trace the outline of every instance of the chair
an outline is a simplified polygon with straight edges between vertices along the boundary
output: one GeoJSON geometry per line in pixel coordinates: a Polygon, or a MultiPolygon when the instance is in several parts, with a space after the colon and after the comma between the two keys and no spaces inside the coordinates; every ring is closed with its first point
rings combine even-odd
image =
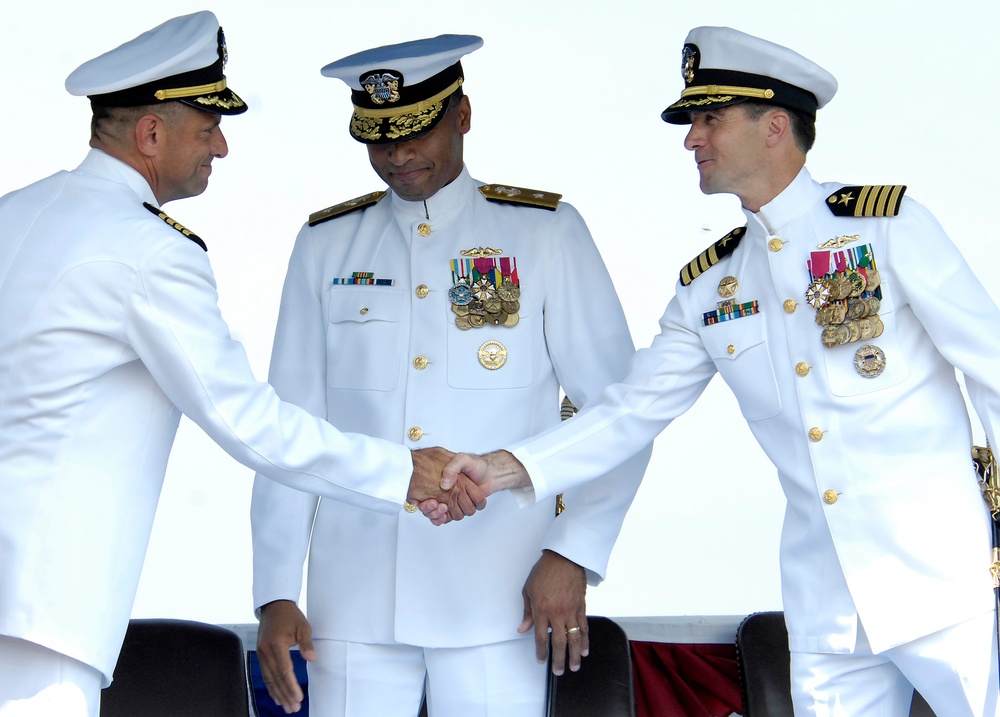
{"type": "Polygon", "coordinates": [[[635,717],[636,713],[630,645],[624,630],[608,617],[588,616],[590,655],[584,658],[581,669],[577,672],[566,671],[562,676],[549,675],[547,717],[635,717]]]}
{"type": "MultiPolygon", "coordinates": [[[[789,648],[787,630],[782,612],[762,612],[749,615],[742,621],[737,630],[736,645],[743,705],[743,717],[793,717],[793,711],[790,690],[789,648]]],[[[919,694],[915,691],[910,713],[911,717],[935,717],[934,713],[919,694]]]]}
{"type": "Polygon", "coordinates": [[[192,621],[164,619],[135,619],[130,621],[115,671],[112,685],[101,693],[101,717],[238,717],[249,717],[248,691],[242,642],[236,633],[221,627],[192,621]]]}
{"type": "MultiPolygon", "coordinates": [[[[549,671],[546,717],[636,717],[630,645],[623,629],[609,618],[597,616],[587,616],[589,632],[590,655],[583,659],[581,670],[577,672],[566,671],[562,676],[556,677],[549,671]]],[[[422,706],[418,717],[427,717],[426,701],[422,706]]]]}

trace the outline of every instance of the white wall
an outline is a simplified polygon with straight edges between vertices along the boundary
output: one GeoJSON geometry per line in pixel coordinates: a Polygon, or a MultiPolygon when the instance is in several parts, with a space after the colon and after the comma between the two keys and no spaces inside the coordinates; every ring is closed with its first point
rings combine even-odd
{"type": "MultiPolygon", "coordinates": [[[[997,198],[997,52],[994,37],[1000,14],[996,2],[970,0],[954,3],[893,0],[850,5],[783,0],[762,4],[736,0],[706,2],[549,0],[347,3],[304,0],[217,0],[212,5],[228,35],[230,84],[251,104],[250,113],[223,121],[232,155],[217,163],[207,194],[166,207],[169,213],[208,241],[226,317],[264,379],[284,269],[296,230],[311,211],[380,187],[361,147],[348,137],[349,93],[342,83],[320,77],[319,67],[339,57],[375,45],[450,32],[483,35],[486,46],[464,60],[475,125],[466,142],[467,162],[476,178],[560,192],[585,215],[617,284],[637,346],[650,342],[681,266],[743,219],[734,197],[700,195],[693,160],[681,145],[684,129],[664,124],[658,115],[680,92],[680,50],[688,28],[705,24],[729,25],[793,47],[826,67],[840,79],[841,91],[819,117],[819,138],[808,162],[815,178],[856,183],[901,183],[933,210],[998,299],[997,198]]],[[[591,613],[614,615],[740,614],[779,606],[776,548],[783,501],[772,471],[753,441],[726,386],[714,380],[699,404],[660,437],[645,481],[613,556],[608,582],[590,593],[591,613]]],[[[58,1],[6,6],[0,26],[0,194],[77,163],[86,151],[89,103],[64,93],[62,81],[78,64],[173,16],[206,8],[203,2],[175,0],[168,10],[127,0],[58,1]]],[[[135,615],[187,617],[221,623],[250,622],[249,490],[252,476],[185,420],[176,442],[135,608],[135,615]]]]}

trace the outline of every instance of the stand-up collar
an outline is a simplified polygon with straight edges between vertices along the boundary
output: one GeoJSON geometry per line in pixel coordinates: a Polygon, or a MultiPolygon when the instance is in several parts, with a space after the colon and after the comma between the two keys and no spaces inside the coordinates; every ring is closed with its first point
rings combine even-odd
{"type": "Polygon", "coordinates": [[[92,148],[83,161],[75,171],[84,174],[96,177],[127,186],[137,195],[140,203],[146,202],[155,206],[159,206],[156,198],[146,179],[137,171],[127,164],[98,149],[92,148]]]}
{"type": "Polygon", "coordinates": [[[781,193],[755,213],[746,209],[743,210],[748,219],[748,229],[752,234],[754,226],[759,226],[769,235],[780,233],[788,226],[807,212],[822,193],[822,186],[814,181],[804,165],[793,181],[781,193]]]}
{"type": "Polygon", "coordinates": [[[443,221],[462,210],[472,194],[469,190],[473,189],[474,181],[469,174],[465,165],[457,178],[449,183],[428,199],[420,201],[406,201],[393,192],[391,194],[391,205],[393,213],[401,223],[418,220],[443,221]]]}

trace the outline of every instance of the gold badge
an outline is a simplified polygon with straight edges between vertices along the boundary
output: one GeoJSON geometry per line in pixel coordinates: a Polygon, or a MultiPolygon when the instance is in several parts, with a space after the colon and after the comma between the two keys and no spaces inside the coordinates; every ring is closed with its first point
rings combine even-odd
{"type": "Polygon", "coordinates": [[[493,340],[483,343],[478,350],[478,360],[483,367],[489,370],[496,370],[502,367],[505,363],[507,359],[507,351],[503,344],[498,341],[493,340]]]}
{"type": "Polygon", "coordinates": [[[718,293],[721,298],[728,298],[734,296],[738,289],[738,281],[736,277],[728,276],[721,280],[718,286],[718,293]]]}
{"type": "Polygon", "coordinates": [[[389,71],[373,73],[359,82],[369,94],[374,104],[379,105],[397,102],[400,98],[399,89],[403,81],[401,74],[395,75],[389,71]]]}
{"type": "Polygon", "coordinates": [[[854,359],[855,366],[859,374],[866,378],[873,378],[882,374],[886,366],[886,357],[883,351],[878,347],[872,344],[868,344],[861,347],[856,353],[854,359]]]}

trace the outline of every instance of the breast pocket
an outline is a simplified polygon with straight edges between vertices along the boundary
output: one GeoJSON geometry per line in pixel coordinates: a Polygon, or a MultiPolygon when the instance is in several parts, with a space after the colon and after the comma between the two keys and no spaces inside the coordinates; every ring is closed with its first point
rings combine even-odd
{"type": "Polygon", "coordinates": [[[390,391],[398,386],[404,360],[402,340],[403,320],[406,304],[405,292],[391,287],[346,285],[330,287],[329,296],[327,344],[328,387],[333,388],[390,391]]]}
{"type": "Polygon", "coordinates": [[[764,314],[755,314],[750,316],[702,327],[700,331],[704,346],[715,363],[720,374],[733,391],[739,403],[743,415],[749,422],[773,417],[780,412],[781,406],[775,374],[766,341],[764,314]]]}

